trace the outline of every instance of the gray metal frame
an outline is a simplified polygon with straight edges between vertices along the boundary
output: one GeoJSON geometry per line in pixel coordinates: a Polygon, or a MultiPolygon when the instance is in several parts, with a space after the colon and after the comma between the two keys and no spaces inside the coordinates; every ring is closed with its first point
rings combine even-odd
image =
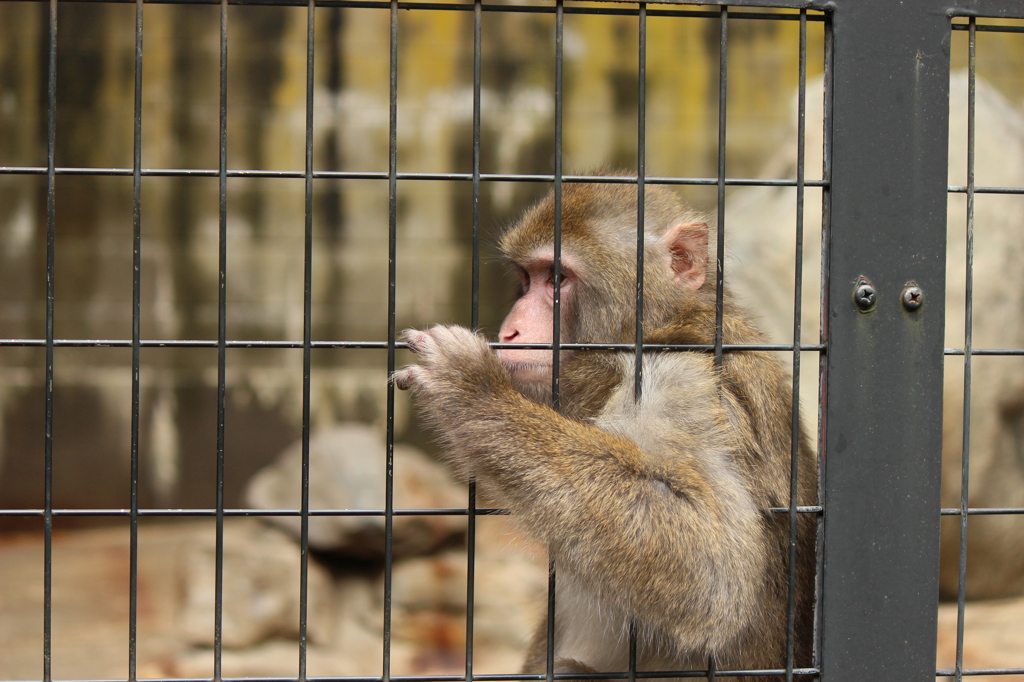
{"type": "Polygon", "coordinates": [[[827,290],[823,321],[825,345],[822,484],[823,530],[820,606],[820,660],[822,680],[922,680],[934,678],[937,619],[941,454],[950,19],[939,2],[897,3],[870,1],[834,3],[829,128],[831,132],[831,183],[828,191],[827,290]],[[905,311],[900,300],[903,286],[913,280],[926,292],[927,303],[915,312],[905,311]],[[869,312],[862,312],[852,297],[859,277],[869,279],[878,299],[869,312]]]}
{"type": "MultiPolygon", "coordinates": [[[[222,83],[219,169],[142,169],[140,151],[143,0],[100,0],[136,4],[135,155],[131,169],[76,169],[55,167],[57,0],[50,0],[47,147],[47,167],[0,168],[0,173],[47,176],[47,302],[45,339],[0,339],[0,346],[37,346],[46,348],[45,506],[41,509],[0,511],[5,516],[41,516],[45,527],[43,681],[50,682],[50,614],[53,517],[64,515],[127,516],[132,526],[129,680],[135,681],[135,647],[138,519],[143,516],[203,515],[217,520],[215,679],[219,680],[224,518],[255,513],[223,508],[225,356],[227,348],[286,347],[304,349],[303,508],[262,513],[302,517],[303,554],[298,679],[304,681],[308,516],[332,514],[375,514],[390,522],[395,514],[448,513],[469,516],[471,557],[475,515],[500,511],[476,508],[473,490],[465,510],[394,510],[390,491],[394,412],[389,412],[387,503],[383,510],[310,510],[308,502],[309,377],[312,348],[386,348],[393,369],[395,349],[394,261],[397,182],[421,179],[472,182],[474,198],[473,321],[477,319],[480,182],[497,180],[573,182],[561,172],[560,105],[556,115],[556,168],[554,176],[484,176],[479,169],[480,12],[485,11],[548,11],[556,14],[560,39],[562,14],[575,10],[558,0],[533,9],[476,2],[461,6],[367,0],[161,0],[221,5],[221,72],[228,50],[226,11],[228,4],[283,4],[309,7],[306,170],[252,172],[226,168],[226,78],[222,83]],[[135,189],[133,339],[91,341],[54,338],[54,176],[84,173],[133,176],[135,189]],[[140,338],[140,206],[142,176],[185,174],[220,178],[220,319],[218,341],[168,341],[140,338]],[[243,174],[303,178],[306,183],[306,285],[303,341],[264,342],[226,338],[226,189],[228,178],[243,174]],[[54,510],[51,497],[53,350],[60,346],[115,346],[132,348],[132,508],[122,510],[54,510]],[[202,510],[139,509],[138,500],[139,353],[141,348],[170,345],[214,346],[219,352],[217,508],[202,510]],[[312,81],[314,9],[325,6],[375,6],[391,11],[391,146],[387,173],[317,172],[312,166],[312,81]],[[390,188],[391,261],[388,340],[361,342],[314,341],[311,336],[312,187],[314,178],[386,178],[390,188]],[[475,13],[473,174],[401,174],[396,163],[397,11],[408,8],[475,13]]],[[[801,350],[821,350],[822,396],[821,507],[773,509],[789,515],[795,529],[796,513],[820,514],[818,621],[815,669],[794,671],[791,655],[786,670],[772,673],[818,675],[826,682],[889,680],[925,682],[934,678],[938,583],[943,354],[964,354],[968,392],[972,347],[969,335],[963,350],[943,349],[947,191],[965,191],[968,196],[968,231],[972,227],[973,168],[966,188],[952,189],[946,185],[950,30],[953,16],[1024,18],[1024,1],[890,0],[737,0],[714,10],[681,7],[684,2],[634,6],[610,4],[596,11],[637,15],[641,34],[641,70],[645,62],[645,17],[659,12],[720,17],[723,57],[729,8],[770,7],[803,10],[797,18],[805,25],[808,9],[826,13],[826,144],[823,182],[805,182],[802,160],[795,182],[749,181],[727,178],[724,164],[726,59],[720,73],[720,158],[718,178],[644,178],[643,77],[640,96],[640,179],[603,179],[620,182],[717,185],[722,209],[726,185],[753,184],[819,185],[824,188],[824,292],[821,344],[800,347],[798,326],[793,345],[769,348],[793,353],[797,369],[801,350]],[[900,302],[908,282],[924,291],[924,306],[910,312],[900,302]],[[872,286],[874,299],[859,307],[853,293],[858,286],[872,286]]],[[[382,680],[390,680],[390,541],[385,584],[384,666],[382,680]]],[[[466,676],[434,676],[438,680],[472,679],[472,612],[467,620],[466,676]]],[[[962,677],[962,588],[957,667],[941,674],[962,677]]],[[[966,538],[966,479],[966,444],[962,508],[941,511],[960,516],[966,538]]],[[[478,679],[553,679],[548,675],[474,676],[478,679]]],[[[601,678],[658,678],[657,673],[637,673],[632,664],[629,673],[601,678]]],[[[734,675],[735,671],[715,671],[712,660],[704,677],[734,675]]],[[[724,347],[719,334],[714,355],[743,349],[724,347]]],[[[559,38],[556,65],[560,87],[561,53],[559,38]]],[[[473,602],[473,560],[467,589],[473,602]]],[[[728,216],[720,209],[720,232],[728,216]]]]}
{"type": "MultiPolygon", "coordinates": [[[[952,16],[1024,17],[1022,3],[918,1],[910,4],[870,0],[832,3],[831,100],[825,103],[831,143],[831,180],[828,191],[827,298],[822,310],[826,349],[823,373],[823,454],[821,475],[823,518],[819,659],[822,680],[927,680],[935,676],[942,428],[942,379],[944,315],[950,24],[952,16]],[[873,310],[863,314],[850,297],[859,277],[869,278],[878,295],[873,310]],[[926,303],[912,313],[901,306],[901,290],[911,281],[923,290],[926,303]]],[[[956,669],[942,672],[960,679],[963,674],[963,578],[966,544],[969,397],[971,342],[965,338],[965,433],[961,547],[961,580],[956,669]]],[[[968,208],[969,236],[973,218],[968,208]]]]}

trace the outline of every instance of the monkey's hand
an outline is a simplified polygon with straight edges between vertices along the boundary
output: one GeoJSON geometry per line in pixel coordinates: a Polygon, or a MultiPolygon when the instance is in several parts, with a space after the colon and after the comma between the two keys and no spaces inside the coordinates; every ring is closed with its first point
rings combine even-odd
{"type": "Polygon", "coordinates": [[[435,413],[477,407],[481,399],[515,393],[509,374],[489,347],[484,337],[463,327],[436,325],[425,331],[407,330],[401,335],[420,362],[394,372],[392,379],[397,389],[413,391],[429,419],[435,413]]]}

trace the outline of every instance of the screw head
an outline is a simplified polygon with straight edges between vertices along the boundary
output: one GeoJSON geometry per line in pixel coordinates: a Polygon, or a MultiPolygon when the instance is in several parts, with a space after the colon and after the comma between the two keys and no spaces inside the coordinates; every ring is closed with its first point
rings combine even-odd
{"type": "Polygon", "coordinates": [[[854,301],[858,308],[863,312],[868,312],[873,308],[877,300],[877,294],[875,289],[866,279],[860,279],[857,284],[854,291],[854,301]]]}
{"type": "Polygon", "coordinates": [[[921,306],[923,302],[923,292],[919,287],[912,283],[907,283],[902,293],[901,298],[903,306],[908,312],[912,312],[918,310],[921,306]]]}

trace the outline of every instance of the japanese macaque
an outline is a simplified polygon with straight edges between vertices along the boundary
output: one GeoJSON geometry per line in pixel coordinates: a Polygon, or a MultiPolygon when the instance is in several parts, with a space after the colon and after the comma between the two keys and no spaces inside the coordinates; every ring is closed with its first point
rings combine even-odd
{"type": "MultiPolygon", "coordinates": [[[[792,382],[778,359],[769,352],[727,351],[717,369],[713,353],[700,350],[643,352],[641,392],[634,391],[634,351],[560,350],[560,411],[550,408],[553,351],[511,348],[493,352],[482,335],[461,327],[439,326],[404,334],[418,362],[394,373],[395,386],[413,391],[418,408],[441,439],[446,458],[462,477],[473,477],[517,517],[525,530],[547,545],[557,567],[554,648],[555,671],[562,673],[627,671],[631,622],[637,634],[637,670],[704,670],[712,656],[718,670],[782,669],[787,659],[789,516],[770,509],[790,505],[792,382]]],[[[561,343],[635,342],[637,186],[566,182],[562,192],[561,343]]],[[[652,344],[713,344],[716,298],[707,224],[665,188],[645,188],[643,340],[652,344]]],[[[521,292],[499,331],[501,343],[545,344],[553,341],[553,195],[528,210],[501,238],[501,249],[521,275],[521,292]]],[[[795,574],[795,666],[810,666],[813,611],[814,525],[810,514],[799,514],[795,574]]],[[[725,294],[723,337],[726,344],[764,343],[759,331],[725,294]]],[[[815,503],[816,460],[802,431],[798,442],[798,505],[815,503]]],[[[546,620],[538,629],[525,664],[526,672],[544,672],[547,656],[546,620]]]]}

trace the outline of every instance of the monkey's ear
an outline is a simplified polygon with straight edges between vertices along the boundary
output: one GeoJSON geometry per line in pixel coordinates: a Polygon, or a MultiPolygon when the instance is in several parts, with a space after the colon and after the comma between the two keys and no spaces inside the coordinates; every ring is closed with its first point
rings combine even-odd
{"type": "Polygon", "coordinates": [[[698,289],[705,283],[708,253],[708,239],[707,224],[702,222],[692,222],[688,223],[678,223],[669,228],[661,238],[667,248],[670,258],[670,266],[673,278],[679,285],[692,290],[698,289]]]}

